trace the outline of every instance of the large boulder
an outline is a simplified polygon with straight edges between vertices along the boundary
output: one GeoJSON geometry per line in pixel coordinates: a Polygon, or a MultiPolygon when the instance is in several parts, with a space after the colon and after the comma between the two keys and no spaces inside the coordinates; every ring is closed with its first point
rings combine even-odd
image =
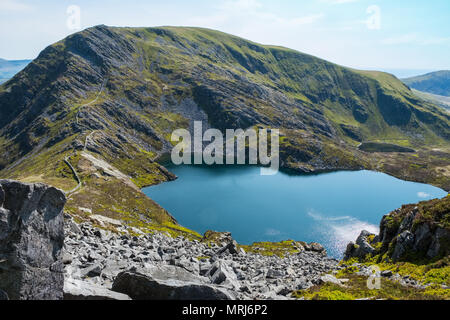
{"type": "Polygon", "coordinates": [[[240,285],[238,281],[237,276],[233,270],[233,268],[226,263],[226,262],[222,260],[217,260],[211,267],[208,271],[206,275],[211,279],[212,283],[223,286],[233,289],[238,290],[240,289],[240,285]]]}
{"type": "Polygon", "coordinates": [[[239,253],[240,251],[238,247],[238,243],[234,240],[231,241],[220,249],[218,251],[216,254],[217,255],[221,255],[225,253],[228,253],[234,255],[239,253]]]}
{"type": "Polygon", "coordinates": [[[308,244],[308,248],[307,246],[306,250],[309,251],[320,253],[324,256],[327,256],[327,252],[326,250],[321,244],[313,242],[313,243],[308,244]]]}
{"type": "Polygon", "coordinates": [[[8,295],[9,299],[16,300],[22,299],[27,300],[48,300],[63,299],[63,284],[62,249],[64,241],[63,210],[66,200],[65,194],[58,189],[42,184],[28,184],[7,180],[0,180],[0,289],[8,295]]]}
{"type": "Polygon", "coordinates": [[[131,300],[131,298],[124,294],[112,291],[102,286],[91,283],[87,281],[79,280],[75,279],[67,278],[64,284],[64,300],[131,300]]]}
{"type": "Polygon", "coordinates": [[[319,284],[327,284],[325,283],[335,284],[341,286],[345,284],[345,283],[349,281],[348,279],[339,279],[334,276],[330,274],[326,274],[326,275],[321,276],[318,281],[319,284]]]}
{"type": "Polygon", "coordinates": [[[135,300],[233,300],[234,298],[227,290],[208,284],[207,279],[194,275],[179,267],[166,265],[168,266],[154,267],[148,269],[132,270],[120,273],[116,278],[113,284],[112,290],[121,293],[126,294],[135,300]]]}
{"type": "Polygon", "coordinates": [[[370,232],[363,230],[358,238],[355,243],[352,242],[348,244],[346,251],[344,255],[344,260],[348,260],[353,257],[360,258],[365,258],[367,255],[376,253],[375,252],[375,250],[370,243],[370,237],[375,237],[375,235],[370,233],[370,232]]]}

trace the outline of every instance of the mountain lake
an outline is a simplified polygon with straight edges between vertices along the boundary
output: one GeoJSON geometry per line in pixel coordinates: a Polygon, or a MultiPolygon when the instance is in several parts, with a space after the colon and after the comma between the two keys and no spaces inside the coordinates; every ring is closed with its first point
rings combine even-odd
{"type": "Polygon", "coordinates": [[[142,191],[175,217],[180,224],[202,234],[208,230],[231,232],[234,239],[243,244],[265,241],[275,242],[289,239],[308,242],[318,242],[324,245],[331,257],[341,259],[348,243],[355,240],[363,229],[378,234],[380,221],[383,216],[403,205],[447,196],[446,192],[434,186],[400,180],[385,174],[369,171],[343,171],[313,175],[291,175],[280,172],[271,176],[261,176],[259,167],[239,166],[183,166],[167,166],[167,168],[178,176],[178,180],[146,188],[142,191]]]}

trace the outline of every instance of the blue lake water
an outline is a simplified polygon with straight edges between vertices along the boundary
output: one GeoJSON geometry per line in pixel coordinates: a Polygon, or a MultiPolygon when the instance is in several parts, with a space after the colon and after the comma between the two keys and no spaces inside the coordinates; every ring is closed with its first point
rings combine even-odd
{"type": "Polygon", "coordinates": [[[203,234],[206,230],[229,231],[239,243],[246,244],[261,241],[278,241],[290,239],[309,242],[318,242],[324,245],[332,257],[341,258],[348,242],[354,241],[363,229],[377,234],[381,217],[402,205],[447,196],[446,192],[433,186],[399,180],[385,174],[368,171],[326,173],[328,174],[292,176],[281,172],[273,176],[261,176],[259,167],[231,166],[214,167],[200,166],[173,166],[168,168],[178,176],[178,180],[143,189],[145,193],[167,210],[184,226],[203,234]]]}

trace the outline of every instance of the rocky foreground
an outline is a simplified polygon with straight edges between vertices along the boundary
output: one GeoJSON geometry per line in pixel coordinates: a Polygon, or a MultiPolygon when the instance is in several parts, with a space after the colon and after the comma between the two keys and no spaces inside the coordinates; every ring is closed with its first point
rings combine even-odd
{"type": "Polygon", "coordinates": [[[323,274],[338,268],[336,260],[327,258],[322,247],[319,252],[303,250],[301,253],[281,258],[277,256],[263,256],[259,254],[247,253],[238,247],[228,234],[224,234],[220,244],[186,240],[181,237],[175,239],[163,234],[146,235],[141,237],[115,234],[97,229],[86,223],[78,226],[68,218],[67,222],[66,237],[63,261],[66,265],[65,298],[89,299],[94,298],[117,298],[117,294],[105,289],[125,294],[134,299],[288,299],[290,292],[307,288],[319,283],[323,274]]]}
{"type": "Polygon", "coordinates": [[[318,244],[295,243],[297,252],[284,257],[247,253],[226,233],[215,235],[215,241],[190,241],[181,237],[175,238],[159,233],[136,236],[115,233],[97,228],[88,223],[76,224],[69,215],[64,215],[65,196],[63,192],[42,184],[26,184],[0,179],[0,297],[12,299],[124,300],[133,299],[215,299],[231,300],[236,299],[289,299],[292,291],[305,289],[327,280],[323,275],[339,268],[337,261],[326,257],[326,251],[318,244]]]}

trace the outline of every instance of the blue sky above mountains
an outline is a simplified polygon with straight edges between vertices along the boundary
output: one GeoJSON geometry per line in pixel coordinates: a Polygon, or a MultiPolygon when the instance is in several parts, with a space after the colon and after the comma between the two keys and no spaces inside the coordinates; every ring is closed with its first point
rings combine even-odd
{"type": "Polygon", "coordinates": [[[450,69],[449,51],[450,47],[450,0],[423,1],[419,0],[268,0],[218,0],[214,1],[198,0],[185,1],[179,0],[153,1],[145,0],[130,0],[126,1],[108,0],[89,1],[85,0],[48,0],[44,1],[18,0],[0,0],[0,57],[8,59],[20,59],[33,58],[48,45],[76,31],[68,26],[68,19],[71,27],[76,26],[75,11],[67,9],[73,4],[80,8],[80,25],[82,29],[99,24],[118,26],[153,26],[170,25],[207,27],[234,34],[260,43],[282,45],[344,65],[358,68],[377,69],[421,69],[425,70],[450,69]]]}

